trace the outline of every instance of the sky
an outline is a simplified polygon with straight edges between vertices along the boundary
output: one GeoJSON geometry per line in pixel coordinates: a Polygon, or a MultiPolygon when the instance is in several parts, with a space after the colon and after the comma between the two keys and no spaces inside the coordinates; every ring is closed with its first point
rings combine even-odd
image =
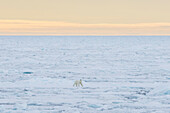
{"type": "Polygon", "coordinates": [[[170,13],[169,15],[170,7],[170,0],[0,0],[0,35],[170,35],[170,13]]]}

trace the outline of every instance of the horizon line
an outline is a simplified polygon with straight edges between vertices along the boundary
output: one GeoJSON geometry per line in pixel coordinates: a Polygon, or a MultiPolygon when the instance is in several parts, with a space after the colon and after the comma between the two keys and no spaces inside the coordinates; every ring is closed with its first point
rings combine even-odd
{"type": "Polygon", "coordinates": [[[153,34],[147,35],[149,34],[145,35],[146,34],[140,35],[132,35],[134,34],[130,35],[125,35],[127,34],[123,35],[122,34],[120,35],[96,35],[98,34],[90,35],[68,35],[70,34],[66,35],[53,35],[49,34],[45,35],[38,35],[40,34],[36,35],[22,35],[18,34],[20,35],[16,34],[18,35],[12,35],[14,34],[8,35],[9,34],[5,35],[1,35],[0,33],[0,36],[170,36],[170,34],[153,34]]]}
{"type": "Polygon", "coordinates": [[[22,20],[0,20],[0,35],[55,35],[59,36],[64,35],[108,35],[133,35],[170,35],[170,23],[146,23],[126,24],[87,24],[73,23],[54,21],[42,21],[22,20]]]}

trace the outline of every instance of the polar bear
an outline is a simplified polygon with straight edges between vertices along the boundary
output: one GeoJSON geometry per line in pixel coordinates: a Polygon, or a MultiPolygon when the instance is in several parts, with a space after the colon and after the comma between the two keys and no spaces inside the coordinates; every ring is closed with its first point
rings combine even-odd
{"type": "Polygon", "coordinates": [[[74,86],[79,87],[81,85],[83,88],[82,80],[80,79],[81,80],[76,80],[73,85],[74,88],[74,86]]]}

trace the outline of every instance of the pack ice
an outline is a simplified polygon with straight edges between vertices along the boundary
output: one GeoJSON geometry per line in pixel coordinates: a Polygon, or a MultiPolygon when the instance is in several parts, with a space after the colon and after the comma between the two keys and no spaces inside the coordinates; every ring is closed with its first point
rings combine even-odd
{"type": "Polygon", "coordinates": [[[0,112],[3,113],[79,113],[170,113],[170,36],[0,36],[0,112]],[[73,87],[74,81],[82,79],[83,87],[73,87]]]}

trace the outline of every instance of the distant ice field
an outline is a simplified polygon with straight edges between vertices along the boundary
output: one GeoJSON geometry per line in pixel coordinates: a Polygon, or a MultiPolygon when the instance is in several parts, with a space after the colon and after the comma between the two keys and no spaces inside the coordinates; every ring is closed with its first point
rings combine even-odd
{"type": "Polygon", "coordinates": [[[170,113],[170,36],[0,36],[0,113],[170,113]],[[82,79],[84,87],[73,87],[74,80],[82,79]]]}

